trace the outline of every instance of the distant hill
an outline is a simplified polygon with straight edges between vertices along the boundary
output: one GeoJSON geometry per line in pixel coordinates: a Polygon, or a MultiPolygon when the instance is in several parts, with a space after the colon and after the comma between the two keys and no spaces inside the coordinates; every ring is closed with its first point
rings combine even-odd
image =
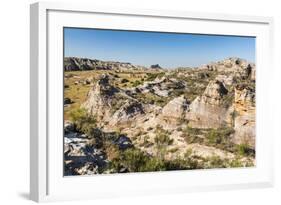
{"type": "Polygon", "coordinates": [[[66,71],[70,71],[97,70],[142,70],[147,69],[147,68],[143,66],[133,65],[132,64],[127,62],[107,61],[103,61],[95,59],[84,58],[72,57],[65,57],[64,60],[64,70],[66,71]]]}

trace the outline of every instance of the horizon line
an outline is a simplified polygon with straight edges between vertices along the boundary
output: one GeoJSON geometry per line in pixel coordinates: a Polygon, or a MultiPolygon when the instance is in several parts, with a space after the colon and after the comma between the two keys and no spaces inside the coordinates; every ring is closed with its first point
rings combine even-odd
{"type": "Polygon", "coordinates": [[[255,62],[252,62],[247,59],[235,56],[234,56],[223,58],[219,60],[210,61],[207,63],[202,64],[195,66],[184,66],[168,67],[163,67],[158,63],[152,64],[148,66],[137,64],[130,62],[119,60],[109,60],[93,58],[86,57],[70,56],[65,56],[62,58],[76,58],[92,60],[96,60],[106,62],[126,63],[136,66],[141,66],[143,67],[150,68],[151,65],[155,65],[157,64],[163,69],[170,69],[187,68],[198,68],[212,63],[216,63],[223,60],[232,59],[239,59],[247,61],[250,64],[255,64],[255,62]]]}

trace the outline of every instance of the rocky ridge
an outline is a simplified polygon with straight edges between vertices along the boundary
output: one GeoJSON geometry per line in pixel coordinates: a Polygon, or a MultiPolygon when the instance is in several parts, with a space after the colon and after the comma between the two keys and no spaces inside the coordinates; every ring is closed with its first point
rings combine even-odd
{"type": "Polygon", "coordinates": [[[64,69],[65,71],[69,71],[96,70],[121,70],[119,71],[126,70],[143,70],[147,68],[143,66],[132,65],[131,63],[114,61],[103,61],[95,59],[84,58],[72,57],[68,57],[64,58],[64,69]]]}

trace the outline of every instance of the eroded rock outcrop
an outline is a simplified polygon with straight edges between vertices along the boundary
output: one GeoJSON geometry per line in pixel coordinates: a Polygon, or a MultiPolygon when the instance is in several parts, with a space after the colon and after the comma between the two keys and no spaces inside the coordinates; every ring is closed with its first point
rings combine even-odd
{"type": "Polygon", "coordinates": [[[161,78],[156,78],[155,80],[146,82],[141,85],[137,86],[127,90],[128,92],[132,94],[141,93],[151,93],[156,95],[160,97],[168,97],[173,91],[183,89],[188,89],[185,82],[176,79],[170,78],[168,78],[164,76],[161,78]]]}
{"type": "Polygon", "coordinates": [[[103,61],[95,59],[84,58],[72,57],[67,57],[65,58],[64,59],[64,69],[65,71],[94,70],[140,70],[147,69],[143,66],[139,66],[133,65],[130,63],[121,62],[113,61],[103,61]]]}
{"type": "Polygon", "coordinates": [[[182,95],[182,96],[175,98],[169,102],[163,107],[162,112],[161,114],[163,118],[170,120],[177,120],[184,119],[185,117],[186,111],[188,110],[189,104],[188,100],[182,95]]]}
{"type": "Polygon", "coordinates": [[[211,63],[206,65],[204,65],[198,68],[200,70],[204,70],[215,71],[221,73],[226,73],[229,75],[230,73],[233,77],[240,78],[255,80],[255,64],[249,62],[243,59],[239,58],[235,58],[231,57],[233,58],[228,58],[220,61],[211,63]]]}
{"type": "Polygon", "coordinates": [[[255,126],[256,121],[255,118],[255,90],[251,88],[243,86],[238,86],[235,88],[234,115],[235,113],[234,128],[235,130],[234,141],[239,144],[244,143],[248,144],[252,147],[256,146],[255,145],[255,137],[256,133],[255,126]]]}
{"type": "Polygon", "coordinates": [[[136,120],[136,118],[144,114],[145,114],[144,108],[142,104],[142,103],[139,102],[135,100],[127,100],[113,115],[109,123],[109,125],[115,125],[113,126],[119,125],[119,126],[123,125],[127,125],[127,126],[131,123],[136,120]]]}
{"type": "Polygon", "coordinates": [[[90,114],[96,116],[98,120],[107,119],[110,115],[110,109],[114,100],[115,100],[115,96],[120,92],[120,90],[112,86],[109,82],[109,76],[107,75],[102,75],[100,78],[90,91],[88,92],[86,101],[82,104],[82,107],[86,109],[90,114]]]}
{"type": "Polygon", "coordinates": [[[189,120],[190,126],[200,128],[217,128],[222,126],[226,124],[227,110],[229,110],[222,105],[222,100],[224,96],[228,94],[228,91],[224,85],[221,81],[216,80],[210,82],[202,95],[197,97],[189,106],[189,112],[187,112],[186,117],[189,120]]]}

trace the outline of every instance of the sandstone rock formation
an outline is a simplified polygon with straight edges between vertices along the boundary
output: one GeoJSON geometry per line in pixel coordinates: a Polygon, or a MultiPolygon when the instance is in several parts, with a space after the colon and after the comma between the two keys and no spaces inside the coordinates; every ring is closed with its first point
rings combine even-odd
{"type": "Polygon", "coordinates": [[[118,126],[124,125],[128,126],[131,123],[139,116],[145,114],[143,105],[140,103],[134,100],[127,100],[112,116],[112,117],[109,123],[111,125],[115,125],[113,126],[120,125],[118,126]]]}
{"type": "Polygon", "coordinates": [[[190,122],[190,126],[198,128],[217,128],[225,125],[226,123],[227,112],[227,108],[222,106],[222,100],[224,96],[228,94],[228,90],[226,89],[224,85],[221,81],[216,80],[210,82],[202,95],[197,97],[189,106],[189,111],[186,115],[186,117],[190,122]]]}
{"type": "Polygon", "coordinates": [[[87,99],[82,105],[82,107],[86,109],[89,113],[95,116],[100,120],[105,119],[110,116],[110,109],[112,106],[113,101],[115,101],[115,99],[118,93],[120,93],[120,90],[112,86],[109,82],[109,76],[107,75],[102,75],[95,85],[93,87],[88,93],[87,95],[87,99]]]}
{"type": "Polygon", "coordinates": [[[252,89],[248,87],[240,86],[242,87],[237,86],[235,89],[235,98],[234,107],[235,117],[234,126],[235,130],[234,141],[239,144],[244,143],[251,145],[251,147],[255,147],[255,139],[256,133],[255,126],[256,122],[255,117],[255,91],[252,89]]]}
{"type": "Polygon", "coordinates": [[[182,96],[175,98],[169,102],[168,102],[166,106],[163,107],[162,112],[162,117],[167,119],[170,120],[177,120],[184,119],[185,117],[186,111],[188,110],[189,104],[187,99],[186,99],[183,94],[182,96]]]}

